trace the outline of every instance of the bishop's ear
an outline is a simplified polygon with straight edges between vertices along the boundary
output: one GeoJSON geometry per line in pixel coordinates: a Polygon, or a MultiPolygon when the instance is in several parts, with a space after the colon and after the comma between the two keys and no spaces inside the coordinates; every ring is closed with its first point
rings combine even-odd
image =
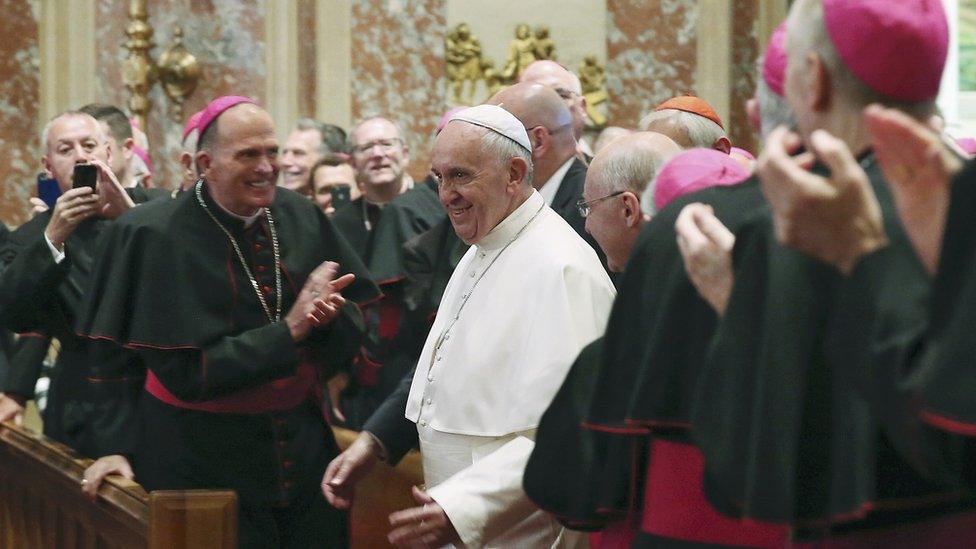
{"type": "Polygon", "coordinates": [[[210,152],[204,149],[197,152],[195,156],[195,160],[199,176],[206,178],[213,161],[213,158],[210,152]]]}

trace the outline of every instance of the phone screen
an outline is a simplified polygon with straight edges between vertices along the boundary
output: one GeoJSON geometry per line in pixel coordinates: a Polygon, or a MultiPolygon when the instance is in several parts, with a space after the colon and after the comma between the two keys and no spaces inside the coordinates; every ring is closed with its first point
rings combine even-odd
{"type": "Polygon", "coordinates": [[[97,178],[97,166],[90,164],[76,164],[74,168],[72,188],[77,188],[84,187],[86,186],[95,190],[97,178]]]}
{"type": "Polygon", "coordinates": [[[45,173],[39,173],[37,177],[37,195],[49,208],[53,208],[57,199],[62,195],[60,187],[55,179],[48,178],[45,173]]]}
{"type": "Polygon", "coordinates": [[[336,184],[330,188],[330,192],[332,199],[331,205],[333,209],[338,209],[342,206],[350,202],[350,185],[336,184]]]}

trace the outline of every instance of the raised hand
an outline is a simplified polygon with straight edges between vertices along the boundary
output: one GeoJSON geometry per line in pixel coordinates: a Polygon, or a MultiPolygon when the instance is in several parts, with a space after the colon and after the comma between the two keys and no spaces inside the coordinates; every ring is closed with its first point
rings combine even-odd
{"type": "Polygon", "coordinates": [[[327,260],[317,267],[307,279],[295,302],[285,318],[293,338],[297,342],[303,340],[313,328],[323,326],[332,321],[339,313],[346,302],[340,292],[355,280],[355,276],[351,273],[335,279],[338,269],[338,264],[327,260]]]}
{"type": "Polygon", "coordinates": [[[99,216],[112,220],[136,205],[132,200],[118,181],[108,165],[98,160],[93,159],[90,163],[97,167],[98,171],[97,187],[99,200],[99,216]]]}
{"type": "Polygon", "coordinates": [[[948,209],[951,178],[962,168],[964,161],[950,146],[944,143],[936,131],[899,111],[873,105],[865,109],[864,115],[868,130],[873,142],[875,154],[893,194],[901,222],[923,264],[930,274],[935,272],[938,262],[948,209]]]}
{"type": "Polygon", "coordinates": [[[798,136],[781,127],[772,131],[757,164],[757,170],[764,193],[772,209],[776,237],[781,243],[835,266],[844,273],[849,273],[861,257],[887,244],[879,205],[865,173],[844,143],[824,130],[817,130],[810,135],[811,152],[792,156],[801,143],[798,136]],[[827,178],[807,171],[815,155],[830,168],[831,176],[827,178]]]}
{"type": "Polygon", "coordinates": [[[693,203],[684,207],[678,217],[675,226],[677,241],[683,259],[686,272],[698,292],[712,307],[720,315],[724,314],[731,291],[734,279],[732,267],[732,251],[736,238],[715,216],[711,207],[700,203],[693,203]]]}
{"type": "Polygon", "coordinates": [[[99,208],[99,198],[90,187],[81,187],[68,190],[57,199],[45,232],[48,239],[56,248],[61,249],[66,240],[81,222],[98,214],[99,208]]]}

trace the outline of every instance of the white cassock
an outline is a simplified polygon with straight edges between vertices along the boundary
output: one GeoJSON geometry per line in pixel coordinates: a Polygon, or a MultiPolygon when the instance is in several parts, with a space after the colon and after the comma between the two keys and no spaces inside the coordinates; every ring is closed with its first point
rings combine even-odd
{"type": "Polygon", "coordinates": [[[426,486],[431,497],[441,505],[467,547],[586,547],[586,536],[566,530],[529,501],[522,488],[522,474],[534,444],[535,428],[581,349],[603,333],[615,294],[614,286],[593,251],[535,190],[531,197],[471,248],[460,261],[449,282],[417,366],[406,409],[406,417],[418,425],[426,486]]]}

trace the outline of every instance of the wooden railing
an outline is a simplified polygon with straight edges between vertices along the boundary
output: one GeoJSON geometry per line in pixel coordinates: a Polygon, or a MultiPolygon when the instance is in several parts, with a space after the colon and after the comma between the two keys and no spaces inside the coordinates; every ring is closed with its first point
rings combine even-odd
{"type": "MultiPolygon", "coordinates": [[[[235,548],[237,533],[236,494],[232,491],[156,491],[148,493],[136,483],[116,476],[108,477],[101,488],[97,502],[90,502],[80,491],[80,478],[91,460],[79,456],[68,448],[29,430],[4,422],[0,427],[0,549],[69,549],[80,548],[105,549],[147,547],[152,549],[207,548],[235,548]]],[[[415,506],[410,493],[411,486],[422,482],[420,456],[412,451],[395,469],[380,463],[358,486],[351,516],[353,548],[372,548],[388,546],[386,539],[389,530],[388,515],[394,511],[415,506]]],[[[358,433],[341,429],[334,429],[340,448],[346,448],[358,433]]]]}
{"type": "Polygon", "coordinates": [[[233,549],[236,545],[237,529],[236,494],[232,491],[158,491],[147,494],[139,484],[117,477],[109,477],[103,485],[96,502],[88,501],[80,490],[81,475],[92,460],[80,457],[68,448],[31,431],[6,423],[0,425],[0,547],[6,549],[147,548],[204,548],[233,549]]]}

